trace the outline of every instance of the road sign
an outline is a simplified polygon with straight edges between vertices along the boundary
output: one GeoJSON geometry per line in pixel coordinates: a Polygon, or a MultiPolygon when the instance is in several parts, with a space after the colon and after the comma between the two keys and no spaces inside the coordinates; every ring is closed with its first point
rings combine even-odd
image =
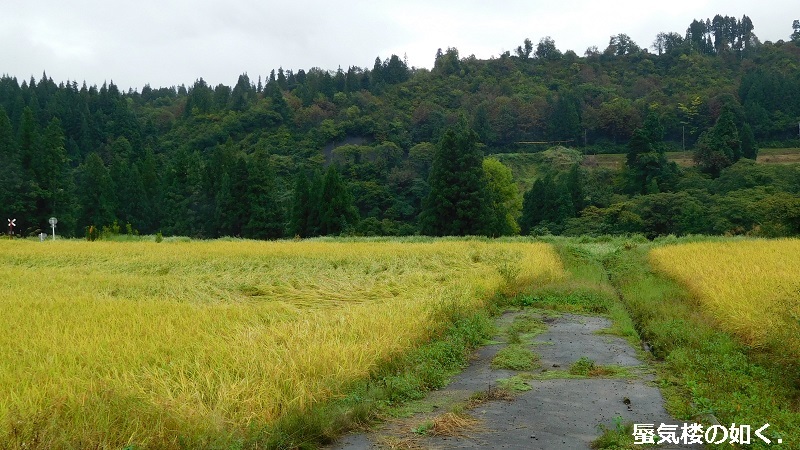
{"type": "Polygon", "coordinates": [[[10,238],[13,238],[13,228],[15,227],[15,223],[16,219],[8,219],[9,234],[10,238]]]}

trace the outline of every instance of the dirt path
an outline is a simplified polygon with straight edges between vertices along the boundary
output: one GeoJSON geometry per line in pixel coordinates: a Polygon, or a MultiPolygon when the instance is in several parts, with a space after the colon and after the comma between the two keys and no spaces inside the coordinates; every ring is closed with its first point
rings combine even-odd
{"type": "Polygon", "coordinates": [[[498,321],[501,332],[493,342],[480,348],[471,364],[444,389],[430,394],[426,399],[407,406],[404,417],[390,419],[372,432],[344,436],[332,449],[351,450],[386,448],[431,448],[442,449],[475,448],[537,449],[586,448],[601,434],[601,426],[612,427],[617,423],[679,424],[664,409],[662,396],[652,382],[651,370],[637,357],[637,353],[624,339],[603,333],[611,324],[607,318],[569,314],[556,315],[536,310],[536,312],[507,312],[498,321]],[[509,325],[520,315],[527,315],[547,326],[540,334],[521,334],[521,343],[541,357],[530,371],[518,371],[491,368],[491,363],[498,351],[507,345],[509,325]],[[577,362],[593,369],[589,376],[570,374],[569,369],[577,362]]]}

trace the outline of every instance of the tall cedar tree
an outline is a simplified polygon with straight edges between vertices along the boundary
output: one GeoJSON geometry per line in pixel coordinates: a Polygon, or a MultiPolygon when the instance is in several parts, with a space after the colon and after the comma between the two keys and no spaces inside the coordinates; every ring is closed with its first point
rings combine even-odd
{"type": "Polygon", "coordinates": [[[677,167],[674,163],[667,160],[663,141],[664,129],[656,112],[650,110],[643,126],[635,130],[627,146],[625,176],[627,180],[628,190],[633,194],[657,193],[665,190],[673,176],[677,173],[677,167]]]}
{"type": "Polygon", "coordinates": [[[116,197],[111,176],[102,159],[95,151],[87,156],[85,161],[78,169],[78,197],[80,201],[80,208],[78,218],[78,228],[82,231],[89,227],[94,226],[99,229],[103,226],[111,225],[116,219],[114,212],[116,205],[116,197]]]}
{"type": "Polygon", "coordinates": [[[521,233],[525,235],[535,232],[544,232],[544,230],[534,230],[538,227],[545,228],[550,232],[557,233],[562,232],[563,224],[567,219],[575,216],[576,212],[572,197],[581,197],[580,193],[573,193],[570,189],[581,189],[579,184],[573,184],[569,174],[566,181],[555,176],[552,172],[548,172],[544,177],[536,180],[530,190],[524,193],[522,213],[520,220],[521,233]]]}
{"type": "Polygon", "coordinates": [[[14,138],[11,123],[4,108],[0,107],[0,181],[0,214],[5,218],[16,219],[17,231],[24,230],[31,225],[23,223],[23,216],[33,208],[26,203],[23,194],[23,175],[19,152],[14,138]]]}
{"type": "Polygon", "coordinates": [[[242,236],[244,226],[249,220],[246,199],[248,189],[247,182],[248,173],[246,164],[243,158],[238,158],[228,173],[223,171],[216,197],[216,208],[215,212],[218,236],[242,236]]]}
{"type": "Polygon", "coordinates": [[[478,144],[478,135],[463,123],[457,127],[446,130],[440,141],[433,159],[429,180],[430,192],[424,202],[421,214],[421,232],[427,235],[442,236],[487,235],[490,221],[487,203],[487,187],[483,169],[483,153],[478,144]]]}
{"type": "Polygon", "coordinates": [[[697,143],[694,155],[694,159],[701,170],[715,177],[719,176],[721,170],[731,165],[740,159],[742,155],[742,142],[739,136],[739,132],[736,126],[733,113],[729,107],[725,106],[714,126],[701,135],[697,143]]]}
{"type": "Polygon", "coordinates": [[[275,239],[283,236],[284,228],[284,216],[277,198],[275,176],[267,152],[258,151],[253,155],[248,168],[248,189],[246,200],[250,208],[249,220],[244,227],[244,234],[248,237],[260,239],[275,239]]]}
{"type": "Polygon", "coordinates": [[[69,168],[66,154],[64,133],[59,118],[53,118],[40,136],[36,146],[37,159],[35,159],[33,171],[37,185],[40,189],[37,201],[37,216],[41,225],[46,226],[49,217],[57,216],[59,229],[62,233],[71,234],[75,226],[74,200],[72,196],[74,188],[73,178],[69,168]]]}
{"type": "Polygon", "coordinates": [[[748,123],[744,123],[742,127],[740,135],[741,141],[742,157],[750,159],[755,160],[757,159],[758,149],[752,129],[748,123]]]}
{"type": "Polygon", "coordinates": [[[313,231],[309,229],[309,222],[312,208],[310,188],[307,175],[302,170],[297,173],[293,192],[292,209],[292,213],[289,230],[291,235],[302,237],[309,237],[313,231]]]}
{"type": "Polygon", "coordinates": [[[311,178],[311,182],[309,187],[308,204],[308,221],[306,227],[306,236],[316,236],[320,235],[319,225],[320,223],[320,209],[321,197],[323,189],[323,175],[317,170],[315,170],[311,178]]]}
{"type": "Polygon", "coordinates": [[[329,165],[322,183],[319,206],[319,234],[324,235],[333,235],[340,234],[350,226],[355,225],[359,219],[358,212],[354,206],[353,199],[344,181],[334,165],[329,165]]]}

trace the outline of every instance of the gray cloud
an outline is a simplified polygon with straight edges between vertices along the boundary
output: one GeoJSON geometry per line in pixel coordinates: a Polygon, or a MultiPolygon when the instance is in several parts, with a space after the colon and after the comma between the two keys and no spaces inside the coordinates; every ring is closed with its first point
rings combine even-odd
{"type": "Polygon", "coordinates": [[[461,54],[488,58],[513,49],[527,37],[536,42],[543,36],[552,36],[560,50],[572,49],[581,55],[589,45],[604,48],[612,34],[627,33],[642,47],[649,47],[659,30],[683,33],[692,19],[712,17],[717,14],[751,17],[762,40],[788,39],[793,18],[785,13],[796,9],[790,1],[772,1],[769,8],[743,0],[676,0],[643,6],[639,0],[623,0],[611,3],[583,0],[558,3],[512,0],[501,5],[477,0],[432,2],[419,0],[372,2],[358,0],[286,2],[195,0],[162,1],[146,0],[121,5],[114,1],[79,0],[71,2],[41,0],[34,5],[17,1],[5,6],[0,21],[0,72],[25,79],[33,75],[37,80],[44,70],[57,81],[76,80],[98,85],[111,79],[123,89],[138,88],[149,82],[153,87],[189,84],[201,76],[211,83],[233,84],[239,74],[247,72],[253,80],[280,66],[297,70],[316,66],[331,70],[352,65],[370,68],[376,56],[407,55],[411,65],[430,68],[437,48],[457,47],[461,54]]]}

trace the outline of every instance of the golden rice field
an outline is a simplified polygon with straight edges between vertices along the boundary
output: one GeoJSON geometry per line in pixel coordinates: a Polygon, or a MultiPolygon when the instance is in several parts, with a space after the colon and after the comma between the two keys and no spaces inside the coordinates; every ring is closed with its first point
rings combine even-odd
{"type": "Polygon", "coordinates": [[[782,349],[795,357],[800,357],[800,240],[796,239],[720,242],[704,242],[662,247],[652,250],[649,256],[651,264],[657,269],[676,279],[686,286],[700,303],[701,307],[718,326],[740,337],[746,344],[756,347],[771,346],[782,349]]]}
{"type": "Polygon", "coordinates": [[[564,271],[554,251],[547,244],[444,241],[409,243],[329,242],[311,241],[289,242],[226,241],[149,243],[0,241],[0,443],[0,448],[120,448],[134,443],[138,448],[180,446],[179,436],[244,433],[250,423],[268,423],[287,411],[302,410],[338,395],[349,382],[366,376],[380,362],[417,345],[436,331],[436,308],[454,304],[465,310],[480,309],[488,298],[508,284],[545,281],[561,277],[564,271]]]}

